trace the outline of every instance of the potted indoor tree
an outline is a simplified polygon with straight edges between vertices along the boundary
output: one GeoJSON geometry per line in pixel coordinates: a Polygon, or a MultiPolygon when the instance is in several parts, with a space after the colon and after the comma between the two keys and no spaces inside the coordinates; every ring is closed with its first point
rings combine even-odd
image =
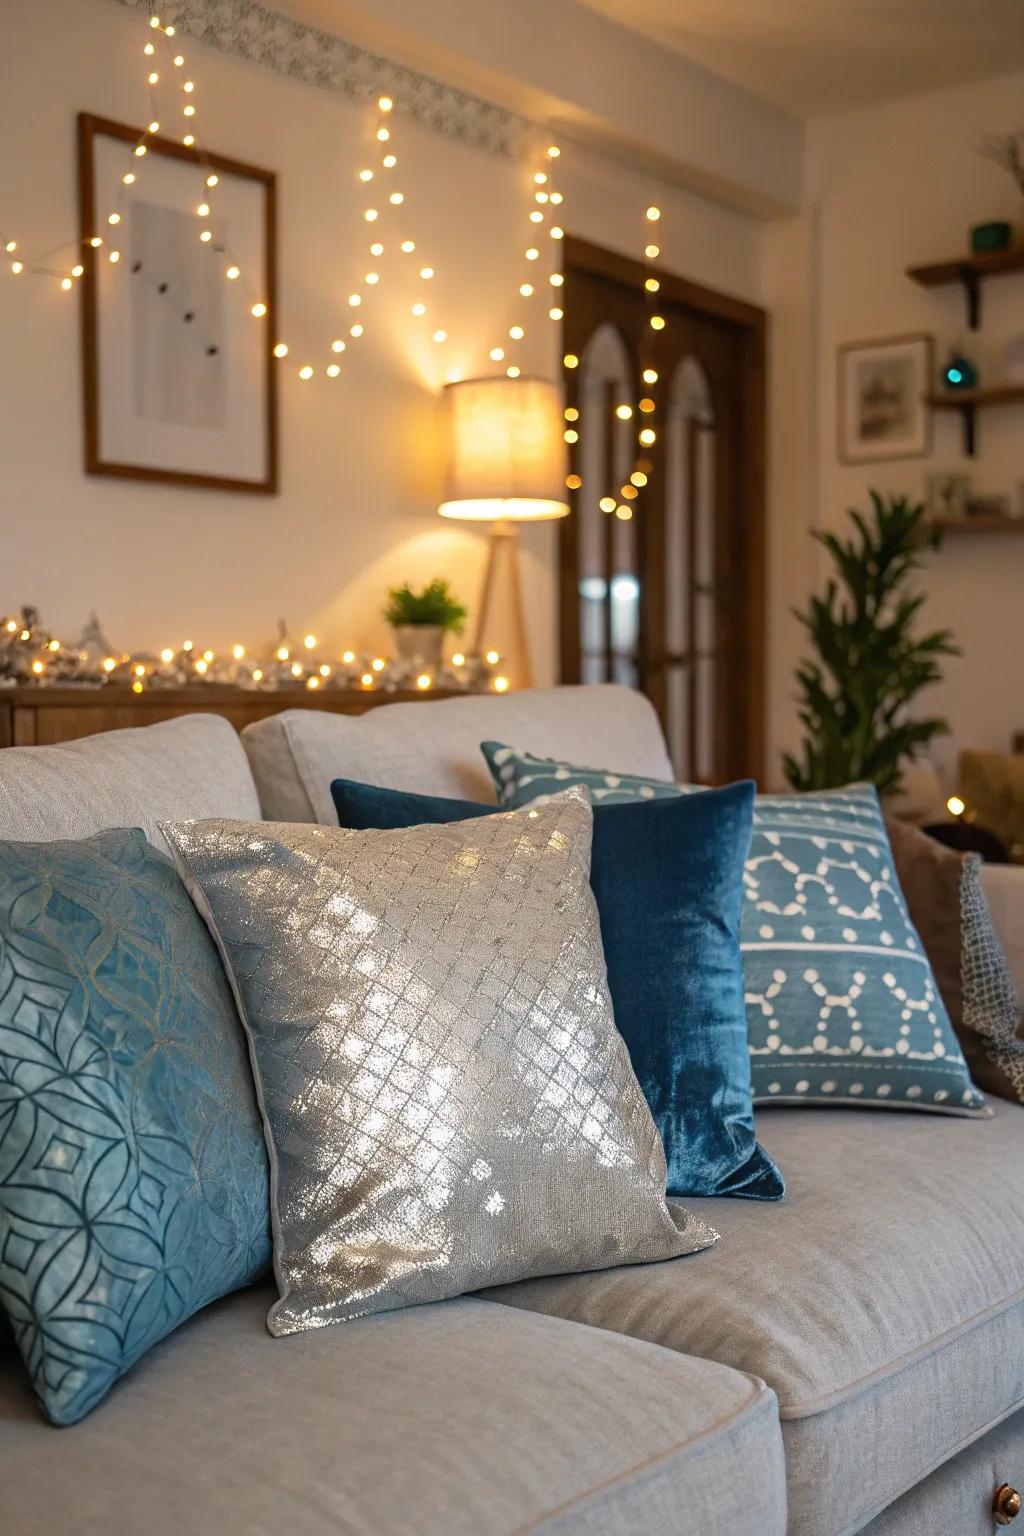
{"type": "Polygon", "coordinates": [[[796,615],[807,631],[816,654],[797,667],[799,714],[805,733],[799,757],[785,755],[784,768],[789,784],[798,791],[817,791],[860,781],[874,783],[881,794],[898,790],[902,766],[924,751],[935,737],[949,731],[945,719],[917,716],[911,710],[920,692],[941,679],[940,658],[961,654],[947,629],[921,633],[917,623],[926,595],[914,589],[913,578],[927,549],[937,547],[938,535],[925,524],[925,508],[905,497],[884,497],[871,491],[872,514],[850,511],[853,530],[848,537],[816,531],[813,536],[827,549],[835,568],[822,597],[812,597],[807,611],[796,615]]]}
{"type": "Polygon", "coordinates": [[[418,593],[407,583],[389,590],[384,617],[392,629],[397,655],[401,660],[420,663],[435,669],[440,666],[445,634],[461,632],[468,611],[455,597],[448,582],[441,578],[435,578],[418,593]]]}

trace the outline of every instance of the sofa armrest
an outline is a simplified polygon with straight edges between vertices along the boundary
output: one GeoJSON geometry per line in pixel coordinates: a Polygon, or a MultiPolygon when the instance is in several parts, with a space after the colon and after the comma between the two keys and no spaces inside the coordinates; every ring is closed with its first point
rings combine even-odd
{"type": "Polygon", "coordinates": [[[1006,955],[1019,999],[1024,1009],[1024,866],[987,863],[982,866],[982,883],[995,927],[1006,955]]]}

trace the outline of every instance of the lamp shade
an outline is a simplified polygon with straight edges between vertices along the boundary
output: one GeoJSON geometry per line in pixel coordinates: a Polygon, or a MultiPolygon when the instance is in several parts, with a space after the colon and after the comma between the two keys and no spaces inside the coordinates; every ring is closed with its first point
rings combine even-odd
{"type": "Polygon", "coordinates": [[[462,381],[446,386],[444,404],[447,419],[449,464],[447,497],[438,510],[443,517],[475,520],[536,520],[563,517],[570,511],[565,499],[566,454],[560,386],[535,377],[497,377],[462,381]]]}

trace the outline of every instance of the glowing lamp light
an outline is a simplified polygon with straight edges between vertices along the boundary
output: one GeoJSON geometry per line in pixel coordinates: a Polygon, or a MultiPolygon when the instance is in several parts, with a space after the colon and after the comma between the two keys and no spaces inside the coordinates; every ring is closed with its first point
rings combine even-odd
{"type": "Polygon", "coordinates": [[[438,511],[446,518],[479,521],[533,521],[564,517],[570,511],[564,499],[565,449],[562,440],[562,402],[558,387],[533,377],[469,379],[445,387],[449,457],[448,492],[438,511]]]}
{"type": "Polygon", "coordinates": [[[954,795],[949,797],[946,803],[946,807],[950,814],[955,817],[959,817],[963,815],[966,809],[965,801],[958,796],[954,795]]]}

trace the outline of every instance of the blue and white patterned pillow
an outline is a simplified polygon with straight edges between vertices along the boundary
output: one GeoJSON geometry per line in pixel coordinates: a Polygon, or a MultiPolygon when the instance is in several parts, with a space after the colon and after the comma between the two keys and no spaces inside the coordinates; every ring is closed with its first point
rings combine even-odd
{"type": "MultiPolygon", "coordinates": [[[[757,796],[753,837],[745,872],[741,934],[753,1092],[759,1102],[874,1104],[969,1115],[986,1113],[984,1098],[971,1081],[924,948],[912,924],[898,880],[876,790],[865,785],[811,795],[757,796]]],[[[692,788],[541,759],[490,741],[482,745],[503,805],[518,806],[576,783],[585,785],[597,803],[610,804],[690,793],[692,788]]]]}

